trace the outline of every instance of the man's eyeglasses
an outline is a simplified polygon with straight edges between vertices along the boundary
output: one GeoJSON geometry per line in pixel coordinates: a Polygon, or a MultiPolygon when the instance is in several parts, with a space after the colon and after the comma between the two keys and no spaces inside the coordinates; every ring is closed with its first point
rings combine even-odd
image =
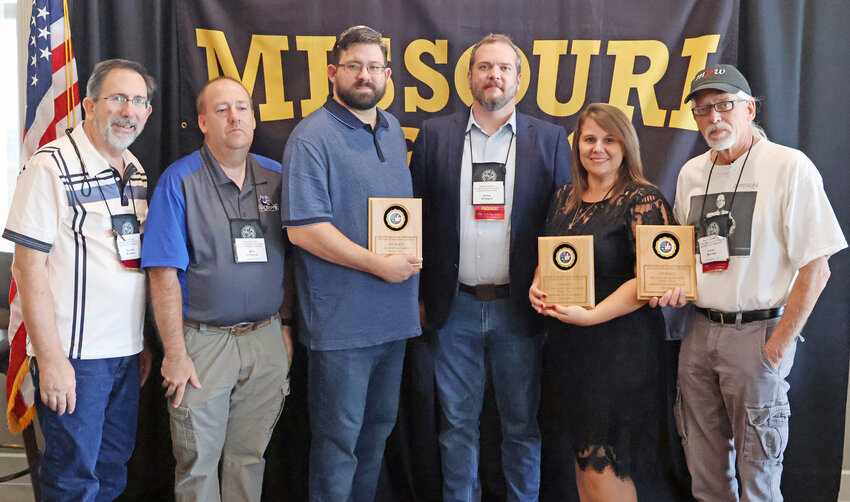
{"type": "MultiPolygon", "coordinates": [[[[356,75],[360,73],[364,67],[361,63],[354,62],[342,63],[335,66],[342,69],[346,71],[347,73],[356,75]]],[[[379,74],[387,67],[376,63],[371,63],[366,65],[365,66],[367,72],[374,75],[379,74]]]]}
{"type": "Polygon", "coordinates": [[[718,112],[721,113],[727,112],[733,109],[735,104],[740,102],[747,101],[746,99],[738,99],[731,101],[723,101],[716,103],[692,108],[692,112],[694,116],[704,116],[709,114],[712,108],[718,112]]]}
{"type": "Polygon", "coordinates": [[[147,109],[151,103],[146,97],[136,97],[130,98],[123,95],[113,95],[112,96],[92,98],[93,101],[104,100],[110,104],[120,108],[127,104],[128,102],[132,104],[134,108],[141,109],[147,109]]]}

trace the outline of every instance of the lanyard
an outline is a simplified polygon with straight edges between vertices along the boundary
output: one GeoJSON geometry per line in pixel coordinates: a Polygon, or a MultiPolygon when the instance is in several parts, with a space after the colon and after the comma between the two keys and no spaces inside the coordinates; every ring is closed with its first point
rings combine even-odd
{"type": "MultiPolygon", "coordinates": [[[[470,157],[471,165],[475,164],[474,160],[473,147],[471,137],[471,128],[466,134],[469,139],[470,157]]],[[[510,138],[509,147],[507,151],[505,160],[502,165],[506,167],[509,157],[515,135],[515,134],[512,130],[511,140],[510,138]]]]}
{"type": "MultiPolygon", "coordinates": [[[[260,221],[259,206],[259,199],[257,193],[257,182],[256,184],[254,173],[248,158],[246,158],[246,180],[252,187],[255,198],[257,210],[257,220],[260,221]]],[[[213,178],[213,185],[223,210],[228,220],[232,220],[223,201],[218,185],[213,178]]],[[[204,160],[203,158],[205,164],[210,165],[210,161],[206,158],[206,155],[212,155],[205,151],[204,160]]],[[[240,207],[239,197],[237,197],[237,207],[240,207]]],[[[240,214],[236,216],[241,217],[241,208],[240,210],[240,214]]]]}
{"type": "MultiPolygon", "coordinates": [[[[86,167],[77,145],[71,134],[74,128],[70,128],[66,130],[66,134],[70,141],[80,162],[83,173],[83,177],[90,186],[89,178],[89,174],[86,167]]],[[[113,219],[113,215],[103,192],[102,187],[99,182],[99,178],[95,175],[94,179],[99,189],[100,194],[111,220],[113,219]]],[[[135,199],[132,195],[133,187],[129,179],[126,184],[130,186],[131,194],[130,200],[132,201],[134,218],[138,219],[136,210],[135,199]]],[[[82,205],[76,196],[76,192],[72,189],[76,203],[82,205]]],[[[119,199],[123,196],[119,189],[119,199]]]]}
{"type": "MultiPolygon", "coordinates": [[[[751,144],[748,149],[737,180],[734,189],[731,201],[730,202],[728,212],[731,213],[732,206],[734,202],[740,180],[745,167],[754,142],[754,136],[751,140],[751,144]]],[[[716,155],[712,163],[706,185],[700,213],[700,218],[704,215],[705,203],[707,196],[711,178],[716,162],[718,155],[716,155]]],[[[703,232],[706,232],[703,227],[703,232]]]]}

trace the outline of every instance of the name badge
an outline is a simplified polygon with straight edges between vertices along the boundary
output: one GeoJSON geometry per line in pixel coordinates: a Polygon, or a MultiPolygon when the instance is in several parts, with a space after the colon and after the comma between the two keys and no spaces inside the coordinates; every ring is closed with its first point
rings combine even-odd
{"type": "Polygon", "coordinates": [[[505,201],[505,177],[506,169],[504,163],[492,162],[485,163],[472,163],[472,205],[504,205],[505,201]]]}
{"type": "Polygon", "coordinates": [[[259,220],[237,219],[230,219],[230,221],[235,263],[268,262],[264,238],[259,220]]]}
{"type": "Polygon", "coordinates": [[[141,235],[139,229],[140,225],[139,221],[134,214],[120,214],[112,216],[112,223],[113,231],[118,257],[124,266],[129,269],[136,270],[140,268],[141,248],[141,235]]]}
{"type": "Polygon", "coordinates": [[[709,235],[698,239],[700,251],[700,255],[703,268],[703,272],[713,272],[727,270],[729,263],[729,253],[728,238],[718,235],[709,235]]]}
{"type": "Polygon", "coordinates": [[[505,205],[475,205],[475,220],[486,220],[503,221],[505,216],[505,205]]]}

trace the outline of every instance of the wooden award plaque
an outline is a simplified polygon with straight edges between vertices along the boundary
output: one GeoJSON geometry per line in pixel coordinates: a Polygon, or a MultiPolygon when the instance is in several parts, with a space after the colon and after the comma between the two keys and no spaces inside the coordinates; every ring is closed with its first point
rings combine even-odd
{"type": "Polygon", "coordinates": [[[369,250],[379,255],[392,255],[396,254],[413,255],[422,258],[422,201],[418,198],[368,198],[368,212],[369,250]]]}
{"type": "Polygon", "coordinates": [[[661,296],[668,290],[678,287],[684,287],[686,299],[693,300],[697,299],[696,284],[696,267],[693,226],[655,225],[636,225],[636,259],[637,299],[646,299],[661,296]]]}
{"type": "Polygon", "coordinates": [[[547,306],[554,304],[565,306],[573,305],[591,308],[595,306],[593,237],[588,235],[583,236],[570,236],[538,237],[539,288],[547,294],[546,302],[547,306]]]}

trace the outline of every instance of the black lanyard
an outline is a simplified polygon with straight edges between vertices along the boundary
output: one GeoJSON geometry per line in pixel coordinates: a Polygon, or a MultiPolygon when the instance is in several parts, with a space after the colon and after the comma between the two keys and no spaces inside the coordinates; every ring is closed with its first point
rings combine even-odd
{"type": "MultiPolygon", "coordinates": [[[[245,161],[246,177],[245,182],[250,183],[255,197],[257,212],[257,221],[260,222],[259,205],[259,198],[257,194],[257,184],[255,181],[254,173],[248,158],[245,161]]],[[[226,206],[224,202],[217,184],[213,178],[213,184],[219,200],[226,217],[229,221],[233,220],[228,213],[226,206]]],[[[240,197],[237,197],[237,207],[240,213],[236,219],[241,219],[241,212],[240,197]]],[[[211,167],[209,164],[208,159],[203,158],[204,163],[211,167]]],[[[212,157],[211,153],[208,154],[212,157]]]]}
{"type": "MultiPolygon", "coordinates": [[[[749,147],[737,179],[729,206],[728,213],[731,214],[732,204],[733,206],[739,183],[745,167],[754,142],[754,136],[751,140],[751,145],[749,147]]],[[[705,206],[711,178],[719,152],[715,157],[712,163],[709,174],[702,203],[702,207],[700,213],[700,219],[703,218],[705,206]]],[[[705,232],[705,228],[702,228],[703,232],[705,232]]]]}
{"type": "MultiPolygon", "coordinates": [[[[474,160],[473,147],[471,137],[471,128],[466,134],[469,139],[470,155],[471,166],[475,164],[474,160]]],[[[506,168],[515,135],[512,129],[512,133],[510,141],[508,150],[507,151],[505,160],[502,165],[506,168]]]]}
{"type": "MultiPolygon", "coordinates": [[[[71,143],[80,162],[84,181],[89,184],[89,189],[90,187],[89,174],[86,167],[77,145],[71,134],[73,132],[73,128],[68,128],[65,132],[71,143]]],[[[103,192],[102,187],[99,182],[99,178],[95,175],[94,179],[99,189],[99,192],[106,207],[111,220],[113,219],[113,215],[103,192]]],[[[128,180],[125,186],[130,186],[131,193],[129,198],[132,202],[133,208],[133,216],[138,220],[135,203],[135,199],[132,195],[133,188],[130,180],[128,180]]],[[[81,203],[77,197],[72,185],[72,192],[74,195],[75,202],[82,207],[81,203]]],[[[123,192],[119,189],[119,200],[123,197],[123,192]]]]}

